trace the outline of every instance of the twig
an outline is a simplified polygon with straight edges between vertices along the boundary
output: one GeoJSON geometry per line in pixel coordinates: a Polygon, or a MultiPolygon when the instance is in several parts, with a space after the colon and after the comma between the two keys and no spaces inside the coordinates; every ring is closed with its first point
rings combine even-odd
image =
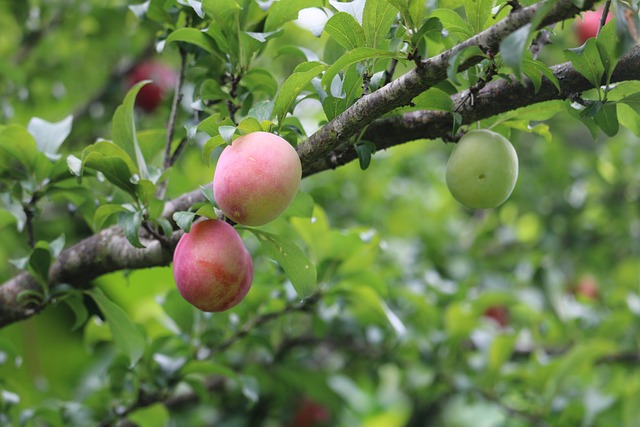
{"type": "Polygon", "coordinates": [[[317,292],[301,302],[286,305],[286,307],[279,311],[266,313],[254,319],[246,324],[232,336],[218,345],[210,349],[208,356],[213,354],[222,352],[236,343],[246,336],[257,327],[276,319],[286,314],[294,312],[303,312],[309,310],[319,301],[321,294],[317,292]]]}
{"type": "Polygon", "coordinates": [[[187,52],[182,48],[179,49],[180,57],[180,66],[178,75],[176,79],[174,92],[170,115],[167,127],[167,133],[164,163],[164,169],[166,170],[170,168],[175,160],[171,153],[172,142],[175,134],[175,128],[178,109],[182,96],[182,88],[186,71],[186,62],[187,52]]]}

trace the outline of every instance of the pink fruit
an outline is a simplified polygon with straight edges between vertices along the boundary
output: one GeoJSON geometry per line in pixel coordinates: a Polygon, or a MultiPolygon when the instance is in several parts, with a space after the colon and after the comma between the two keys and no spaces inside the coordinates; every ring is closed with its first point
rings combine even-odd
{"type": "Polygon", "coordinates": [[[252,226],[263,225],[277,218],[289,205],[297,192],[302,172],[300,159],[295,149],[284,138],[265,132],[256,132],[239,137],[224,149],[218,161],[213,181],[213,189],[216,202],[225,215],[236,223],[252,226]]]}
{"type": "MultiPolygon", "coordinates": [[[[577,18],[576,35],[580,44],[584,44],[588,39],[592,37],[596,37],[600,23],[600,20],[603,12],[603,8],[601,8],[596,11],[588,11],[583,14],[582,18],[577,18]]],[[[611,19],[611,13],[607,16],[606,23],[611,19]]]]}
{"type": "Polygon", "coordinates": [[[250,289],[253,278],[253,266],[251,257],[237,231],[229,224],[220,220],[207,220],[193,224],[190,231],[182,236],[175,250],[173,260],[173,271],[178,290],[187,301],[202,311],[215,312],[227,310],[238,304],[246,295],[250,289]]]}
{"type": "Polygon", "coordinates": [[[130,73],[127,77],[127,86],[130,87],[143,80],[152,80],[153,82],[142,87],[139,92],[136,99],[136,105],[146,112],[150,113],[156,110],[161,103],[166,93],[170,91],[174,86],[177,75],[174,70],[161,63],[152,61],[145,61],[138,64],[130,73]]]}

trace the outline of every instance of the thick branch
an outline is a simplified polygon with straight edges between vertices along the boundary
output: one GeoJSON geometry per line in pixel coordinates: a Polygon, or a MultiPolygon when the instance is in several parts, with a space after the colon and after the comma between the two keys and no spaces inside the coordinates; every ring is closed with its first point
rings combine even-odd
{"type": "MultiPolygon", "coordinates": [[[[302,161],[303,169],[308,169],[307,161],[313,161],[318,158],[325,158],[336,148],[376,119],[400,107],[409,105],[414,97],[446,79],[450,60],[469,47],[478,46],[485,52],[498,52],[501,41],[511,33],[529,23],[540,9],[544,7],[546,2],[540,2],[531,6],[513,11],[510,15],[481,33],[432,58],[425,60],[417,67],[373,93],[362,97],[347,110],[332,120],[297,148],[302,161]]],[[[559,0],[551,8],[541,25],[542,26],[572,17],[581,11],[569,0],[559,0]]],[[[459,66],[459,71],[463,71],[482,61],[485,57],[477,55],[470,58],[459,66]]],[[[594,0],[587,0],[582,9],[588,9],[594,4],[594,0]]]]}
{"type": "MultiPolygon", "coordinates": [[[[157,240],[142,238],[142,243],[146,245],[146,249],[136,249],[127,241],[120,227],[112,226],[75,244],[62,252],[50,269],[50,284],[57,284],[65,283],[80,287],[86,286],[89,281],[109,272],[128,269],[138,269],[171,264],[172,252],[182,232],[175,232],[169,241],[170,248],[165,250],[157,240]]],[[[29,317],[41,310],[43,306],[27,305],[20,303],[18,298],[21,292],[28,290],[41,291],[41,286],[29,273],[21,273],[3,284],[0,288],[0,327],[29,317]]]]}
{"type": "MultiPolygon", "coordinates": [[[[543,78],[540,90],[536,92],[530,80],[525,78],[522,83],[512,80],[502,79],[486,85],[474,98],[474,103],[462,103],[466,92],[452,96],[453,105],[461,105],[457,112],[461,115],[463,124],[467,124],[526,106],[548,101],[566,99],[573,95],[593,88],[594,87],[567,62],[553,67],[553,72],[560,84],[560,92],[549,79],[543,78]]],[[[373,142],[378,150],[386,149],[403,143],[420,139],[434,139],[445,136],[451,132],[453,120],[452,113],[443,111],[414,111],[402,115],[383,118],[371,123],[361,138],[373,142]]],[[[329,169],[333,169],[357,159],[357,154],[353,145],[346,141],[339,145],[330,153],[324,157],[310,158],[305,163],[304,175],[308,176],[329,169]]],[[[633,80],[640,80],[640,46],[635,46],[621,58],[612,77],[612,83],[633,80]]]]}

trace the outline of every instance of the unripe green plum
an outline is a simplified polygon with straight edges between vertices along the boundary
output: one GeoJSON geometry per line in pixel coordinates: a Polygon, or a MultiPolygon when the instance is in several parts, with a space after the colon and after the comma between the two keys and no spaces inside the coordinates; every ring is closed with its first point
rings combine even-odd
{"type": "Polygon", "coordinates": [[[289,205],[297,192],[302,173],[301,162],[295,149],[283,138],[267,132],[255,132],[238,138],[223,150],[217,164],[213,181],[213,189],[216,202],[225,215],[236,223],[252,226],[263,225],[277,218],[289,205]]]}
{"type": "Polygon", "coordinates": [[[464,135],[460,140],[449,158],[446,171],[446,182],[451,193],[457,201],[468,207],[477,209],[494,208],[505,202],[511,194],[515,186],[518,174],[518,158],[515,150],[509,141],[500,134],[486,130],[473,130],[464,135]]]}
{"type": "Polygon", "coordinates": [[[251,257],[237,231],[229,224],[220,220],[207,220],[193,224],[189,233],[184,233],[175,249],[173,260],[173,271],[178,290],[187,301],[202,311],[211,312],[220,312],[231,308],[238,304],[246,295],[250,289],[253,278],[253,266],[251,257]]]}

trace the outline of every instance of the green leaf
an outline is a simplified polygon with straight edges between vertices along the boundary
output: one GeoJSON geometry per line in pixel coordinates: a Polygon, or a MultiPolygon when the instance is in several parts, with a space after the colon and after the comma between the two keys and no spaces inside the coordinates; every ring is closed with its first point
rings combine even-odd
{"type": "Polygon", "coordinates": [[[242,76],[241,85],[245,87],[251,92],[261,91],[270,97],[274,97],[278,89],[278,83],[271,72],[265,68],[253,67],[242,76]]]}
{"type": "Polygon", "coordinates": [[[200,190],[207,200],[211,205],[216,206],[216,203],[213,192],[213,186],[211,185],[208,185],[204,186],[200,186],[200,190]]]}
{"type": "Polygon", "coordinates": [[[112,130],[113,142],[122,148],[128,154],[131,159],[135,159],[137,170],[141,179],[149,179],[149,174],[147,168],[146,162],[140,148],[137,138],[134,117],[135,98],[142,87],[151,82],[148,80],[137,83],[129,90],[122,104],[116,110],[113,117],[112,126],[112,130]]]}
{"type": "Polygon", "coordinates": [[[75,294],[70,294],[63,300],[71,310],[74,313],[75,319],[74,323],[71,328],[72,331],[75,331],[82,327],[86,322],[88,318],[89,314],[87,309],[82,298],[82,294],[77,293],[75,294]]]}
{"type": "Polygon", "coordinates": [[[281,30],[270,32],[267,33],[251,32],[244,31],[239,34],[240,38],[240,50],[242,54],[241,60],[241,64],[245,65],[249,64],[253,57],[255,55],[263,49],[267,41],[281,34],[281,30]]]}
{"type": "Polygon", "coordinates": [[[298,95],[305,86],[309,84],[311,80],[327,68],[327,65],[317,62],[303,63],[304,67],[298,66],[296,70],[304,69],[304,71],[294,71],[284,82],[273,104],[273,112],[281,125],[287,113],[293,105],[298,95]]]}
{"type": "Polygon", "coordinates": [[[591,83],[595,87],[599,87],[601,83],[605,71],[597,47],[595,39],[591,38],[586,41],[581,47],[564,50],[565,56],[571,62],[575,69],[591,83]]]}
{"type": "Polygon", "coordinates": [[[132,176],[136,171],[135,165],[132,163],[131,159],[125,151],[110,141],[99,141],[83,150],[83,169],[88,168],[102,172],[107,180],[118,187],[126,191],[134,197],[136,194],[136,186],[131,182],[132,176]]]}
{"type": "Polygon", "coordinates": [[[220,27],[230,34],[234,34],[239,25],[239,18],[242,7],[234,0],[203,0],[202,5],[207,16],[214,18],[214,19],[220,27]]]}
{"type": "Polygon", "coordinates": [[[306,8],[317,7],[322,7],[323,4],[322,0],[279,0],[272,5],[267,16],[265,24],[265,31],[272,31],[277,29],[287,22],[297,19],[299,11],[306,8]]]}
{"type": "Polygon", "coordinates": [[[132,246],[136,248],[146,248],[140,241],[139,234],[143,219],[143,213],[140,211],[131,212],[127,211],[118,213],[118,225],[123,229],[125,236],[132,246]]]}
{"type": "Polygon", "coordinates": [[[537,93],[540,87],[542,79],[541,76],[545,77],[551,81],[559,92],[561,91],[560,83],[552,71],[547,65],[540,61],[529,58],[525,58],[522,63],[522,72],[531,80],[534,85],[535,91],[537,93]]]}
{"type": "Polygon", "coordinates": [[[327,22],[324,29],[335,41],[347,50],[351,50],[356,48],[365,46],[366,42],[366,39],[364,31],[362,27],[353,16],[345,12],[336,12],[327,22]]]}
{"type": "Polygon", "coordinates": [[[15,174],[15,163],[12,161],[17,161],[28,174],[34,170],[38,156],[38,150],[36,142],[33,137],[24,127],[17,125],[10,125],[8,126],[0,127],[0,171],[5,170],[12,170],[15,174]]]}
{"type": "Polygon", "coordinates": [[[521,66],[523,61],[525,49],[529,46],[529,42],[532,28],[531,24],[527,24],[510,34],[501,41],[500,46],[500,50],[504,63],[508,66],[512,68],[517,79],[521,81],[522,75],[522,71],[521,66]]]}
{"type": "Polygon", "coordinates": [[[36,142],[39,151],[48,155],[53,159],[58,158],[58,149],[71,132],[73,118],[71,115],[56,123],[52,123],[39,118],[32,118],[28,124],[27,129],[33,136],[36,142]]]}
{"type": "Polygon", "coordinates": [[[430,15],[430,17],[437,18],[441,21],[444,28],[449,34],[461,40],[466,40],[474,35],[473,31],[467,22],[456,12],[450,9],[435,9],[430,15]]]}
{"type": "Polygon", "coordinates": [[[376,146],[372,142],[366,141],[361,141],[355,145],[355,149],[358,156],[360,166],[361,170],[365,170],[369,167],[371,160],[372,155],[376,150],[376,146]]]}
{"type": "Polygon", "coordinates": [[[203,49],[207,52],[215,54],[218,54],[218,47],[213,38],[209,36],[206,32],[193,28],[180,28],[170,33],[166,40],[167,43],[174,42],[182,42],[197,46],[203,49]]]}
{"type": "Polygon", "coordinates": [[[478,34],[486,28],[486,24],[492,13],[493,0],[474,0],[472,1],[465,1],[464,4],[465,13],[467,21],[470,25],[471,30],[474,34],[478,34]]]}
{"type": "Polygon", "coordinates": [[[134,366],[141,358],[144,352],[145,346],[145,338],[142,332],[136,326],[127,314],[122,308],[107,297],[102,290],[97,287],[86,292],[96,303],[104,316],[111,331],[114,342],[120,351],[128,357],[131,366],[134,366]]]}
{"type": "Polygon", "coordinates": [[[314,201],[310,194],[302,191],[298,191],[294,199],[282,215],[286,217],[292,217],[311,218],[314,208],[314,201]]]}
{"type": "Polygon", "coordinates": [[[278,262],[288,276],[300,299],[304,299],[308,297],[315,291],[317,284],[317,275],[315,266],[306,256],[296,244],[280,236],[257,229],[242,227],[255,235],[260,242],[267,255],[278,262]]]}
{"type": "Polygon", "coordinates": [[[180,211],[173,214],[173,218],[177,225],[183,230],[188,233],[195,218],[196,212],[180,211]]]}
{"type": "Polygon", "coordinates": [[[608,102],[603,104],[601,108],[595,113],[594,119],[596,123],[605,134],[611,137],[617,134],[619,129],[619,125],[617,113],[617,104],[608,102]]]}
{"type": "Polygon", "coordinates": [[[517,337],[514,335],[497,335],[493,340],[489,348],[487,358],[487,370],[495,375],[506,362],[509,361],[514,349],[517,337]]]}
{"type": "Polygon", "coordinates": [[[392,58],[399,58],[399,53],[367,47],[362,47],[350,51],[341,56],[336,62],[327,69],[321,81],[323,88],[328,89],[334,77],[342,70],[353,64],[367,60],[373,59],[392,58]]]}
{"type": "Polygon", "coordinates": [[[53,258],[47,241],[38,241],[35,246],[29,257],[29,261],[28,263],[29,269],[32,273],[45,288],[48,288],[49,272],[53,258]]]}
{"type": "Polygon", "coordinates": [[[425,110],[453,111],[453,102],[449,94],[438,88],[433,87],[423,92],[412,100],[416,109],[425,110]]]}
{"type": "Polygon", "coordinates": [[[597,35],[596,45],[604,71],[608,83],[622,53],[621,47],[616,32],[615,22],[608,22],[597,35]]]}
{"type": "Polygon", "coordinates": [[[93,230],[101,230],[104,224],[111,216],[121,212],[125,212],[126,210],[123,206],[119,205],[111,204],[103,204],[98,207],[95,212],[93,220],[93,230]]]}
{"type": "Polygon", "coordinates": [[[211,155],[216,148],[223,145],[226,145],[227,143],[223,137],[219,134],[206,141],[203,147],[202,152],[202,159],[206,165],[210,165],[211,155]]]}
{"type": "Polygon", "coordinates": [[[471,45],[456,53],[449,59],[449,63],[447,69],[447,75],[449,79],[455,84],[460,84],[457,76],[459,68],[464,62],[471,58],[476,56],[480,56],[484,57],[486,56],[482,51],[477,45],[471,45]]]}
{"type": "Polygon", "coordinates": [[[383,44],[396,17],[398,10],[386,0],[367,0],[364,7],[362,24],[368,47],[383,48],[383,44]]]}

